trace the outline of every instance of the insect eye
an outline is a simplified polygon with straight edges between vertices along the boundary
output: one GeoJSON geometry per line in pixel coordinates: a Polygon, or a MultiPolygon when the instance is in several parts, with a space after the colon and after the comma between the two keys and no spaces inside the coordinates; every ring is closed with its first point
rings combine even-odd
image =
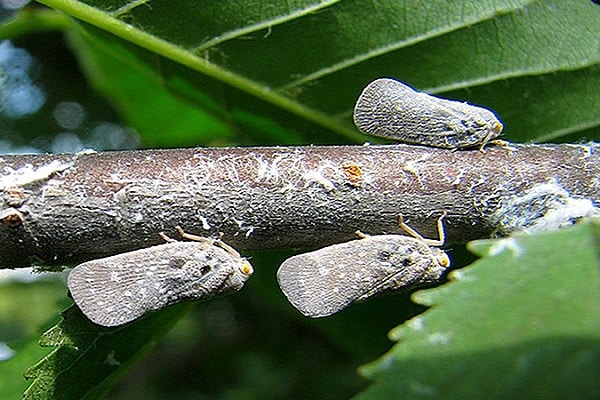
{"type": "Polygon", "coordinates": [[[245,275],[250,275],[253,273],[253,269],[251,265],[247,263],[243,263],[240,269],[240,271],[245,275]]]}
{"type": "Polygon", "coordinates": [[[500,133],[502,131],[503,127],[502,123],[501,123],[497,121],[495,122],[494,122],[492,127],[492,131],[496,133],[500,133]]]}
{"type": "Polygon", "coordinates": [[[438,258],[438,262],[441,266],[446,268],[450,266],[451,262],[449,256],[445,253],[441,253],[438,258]]]}

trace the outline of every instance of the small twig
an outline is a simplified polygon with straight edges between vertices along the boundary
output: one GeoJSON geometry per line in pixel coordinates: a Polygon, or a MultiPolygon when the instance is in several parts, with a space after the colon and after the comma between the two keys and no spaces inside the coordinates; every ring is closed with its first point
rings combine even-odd
{"type": "Polygon", "coordinates": [[[495,231],[505,232],[530,226],[532,222],[527,204],[542,210],[557,204],[571,204],[573,217],[593,211],[600,196],[600,147],[596,144],[584,145],[516,145],[510,150],[489,145],[486,155],[478,151],[453,151],[406,145],[310,147],[226,148],[140,151],[50,155],[15,155],[0,157],[0,267],[16,267],[80,262],[162,243],[159,232],[174,232],[174,227],[180,225],[188,232],[201,236],[220,237],[238,250],[283,247],[319,247],[356,238],[354,232],[359,229],[370,234],[401,233],[396,217],[402,213],[409,224],[427,237],[435,236],[435,219],[443,210],[447,210],[446,229],[448,242],[458,242],[487,237],[495,231]],[[526,219],[514,219],[515,214],[526,219]]]}

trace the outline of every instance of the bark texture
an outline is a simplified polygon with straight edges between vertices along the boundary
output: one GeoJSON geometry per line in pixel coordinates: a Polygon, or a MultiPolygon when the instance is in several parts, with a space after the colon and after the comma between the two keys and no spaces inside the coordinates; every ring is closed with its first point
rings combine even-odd
{"type": "Polygon", "coordinates": [[[436,237],[436,221],[443,210],[447,210],[446,233],[448,242],[460,242],[530,228],[559,208],[558,226],[598,212],[596,206],[600,197],[600,145],[514,145],[511,149],[489,146],[485,154],[478,151],[453,151],[406,145],[306,147],[218,148],[42,155],[0,156],[0,267],[17,267],[76,263],[162,243],[159,231],[178,238],[174,226],[179,225],[187,232],[204,236],[223,235],[223,240],[239,250],[284,247],[318,247],[353,239],[357,229],[369,234],[402,233],[397,222],[397,213],[402,213],[406,222],[427,237],[436,237]]]}

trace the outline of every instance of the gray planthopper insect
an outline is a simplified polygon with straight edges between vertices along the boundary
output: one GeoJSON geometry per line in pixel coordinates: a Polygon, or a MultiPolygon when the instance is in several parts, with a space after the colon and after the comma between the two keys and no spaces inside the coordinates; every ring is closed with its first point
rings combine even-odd
{"type": "Polygon", "coordinates": [[[231,247],[219,240],[214,240],[185,233],[178,226],[177,228],[182,237],[193,241],[182,242],[171,239],[161,233],[167,243],[83,263],[75,267],[68,276],[68,287],[75,302],[87,318],[99,325],[109,327],[121,325],[132,321],[149,312],[158,310],[168,305],[188,300],[202,300],[239,290],[253,273],[253,267],[231,247]]]}
{"type": "Polygon", "coordinates": [[[314,318],[325,317],[339,312],[352,303],[364,301],[376,295],[409,288],[425,283],[438,281],[450,264],[450,259],[444,251],[435,247],[443,245],[444,239],[443,219],[447,213],[444,212],[438,221],[439,240],[426,239],[403,222],[401,214],[399,218],[400,226],[413,237],[398,235],[386,235],[368,236],[357,232],[362,238],[348,242],[329,246],[315,251],[294,256],[284,261],[277,272],[278,281],[282,291],[293,306],[306,316],[314,318]]]}
{"type": "Polygon", "coordinates": [[[394,139],[405,143],[452,149],[458,149],[478,147],[482,149],[489,141],[498,137],[502,130],[503,126],[494,113],[488,109],[460,102],[440,98],[420,92],[397,80],[386,78],[381,78],[372,82],[363,90],[356,103],[354,110],[354,121],[359,130],[367,134],[394,139]]]}

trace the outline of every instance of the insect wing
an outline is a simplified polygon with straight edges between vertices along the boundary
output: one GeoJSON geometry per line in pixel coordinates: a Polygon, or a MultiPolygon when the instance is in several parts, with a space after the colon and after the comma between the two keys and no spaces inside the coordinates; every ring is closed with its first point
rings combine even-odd
{"type": "Polygon", "coordinates": [[[314,318],[329,316],[340,311],[353,302],[365,300],[373,296],[389,291],[394,291],[409,287],[414,284],[432,280],[439,277],[445,268],[438,266],[429,246],[413,238],[399,235],[380,235],[329,246],[315,251],[294,256],[283,262],[278,271],[278,281],[284,294],[293,306],[306,316],[314,318]]]}
{"type": "Polygon", "coordinates": [[[359,130],[367,134],[389,138],[408,143],[453,149],[478,146],[498,136],[503,126],[490,110],[460,102],[440,98],[419,92],[399,81],[387,78],[381,78],[372,82],[364,89],[356,103],[354,111],[354,121],[359,130]]]}
{"type": "Polygon", "coordinates": [[[442,142],[450,148],[465,148],[481,146],[491,140],[500,136],[503,126],[494,113],[488,109],[453,100],[444,99],[429,95],[425,93],[419,93],[429,98],[427,99],[435,103],[436,116],[431,117],[444,122],[446,129],[446,138],[442,142]]]}
{"type": "Polygon", "coordinates": [[[421,131],[422,122],[413,116],[430,111],[421,105],[423,100],[414,101],[418,93],[408,86],[394,80],[384,78],[373,81],[363,90],[356,103],[354,111],[354,121],[357,127],[364,133],[403,141],[408,141],[413,134],[421,131]]]}
{"type": "Polygon", "coordinates": [[[352,268],[347,268],[342,259],[348,254],[346,243],[341,245],[333,245],[313,252],[296,255],[284,261],[280,267],[277,274],[279,284],[282,291],[290,303],[304,315],[313,318],[324,317],[338,312],[343,309],[364,292],[359,283],[360,278],[350,278],[350,274],[360,273],[361,267],[357,261],[352,268]]]}
{"type": "Polygon", "coordinates": [[[76,304],[88,318],[99,325],[108,326],[118,326],[134,320],[151,311],[157,310],[167,305],[190,299],[203,299],[240,289],[249,275],[240,272],[240,263],[246,260],[234,256],[222,249],[207,243],[199,242],[174,242],[83,263],[72,270],[68,278],[68,287],[76,304]]]}

